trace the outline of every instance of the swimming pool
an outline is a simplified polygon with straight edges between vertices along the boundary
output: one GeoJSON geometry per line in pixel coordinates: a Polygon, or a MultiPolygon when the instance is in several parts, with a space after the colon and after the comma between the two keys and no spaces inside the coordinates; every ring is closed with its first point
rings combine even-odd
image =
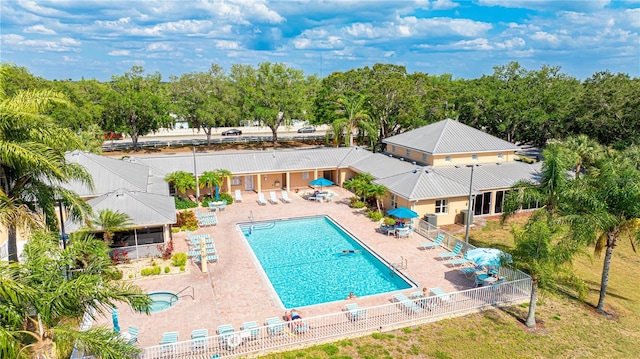
{"type": "Polygon", "coordinates": [[[347,233],[327,216],[303,218],[240,224],[242,232],[274,289],[285,308],[306,306],[345,299],[351,291],[357,296],[364,296],[411,288],[411,284],[370,252],[354,238],[347,233]]]}

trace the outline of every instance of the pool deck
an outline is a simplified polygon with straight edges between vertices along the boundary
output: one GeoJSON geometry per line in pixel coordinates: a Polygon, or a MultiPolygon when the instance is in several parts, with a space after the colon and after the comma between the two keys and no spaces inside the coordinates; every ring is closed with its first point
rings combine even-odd
{"type": "MultiPolygon", "coordinates": [[[[181,293],[179,301],[169,309],[148,315],[133,313],[127,305],[119,305],[119,325],[124,332],[129,325],[139,327],[139,345],[144,347],[158,345],[163,332],[179,331],[179,341],[190,339],[191,330],[208,329],[210,335],[215,335],[218,325],[231,324],[238,331],[244,321],[255,321],[262,326],[268,317],[282,317],[285,312],[241,233],[235,223],[248,222],[251,210],[256,221],[318,215],[329,215],[347,230],[388,262],[397,263],[404,257],[408,266],[401,271],[416,283],[417,287],[401,291],[407,294],[425,287],[429,288],[438,287],[448,292],[473,288],[473,280],[466,279],[461,271],[436,258],[445,249],[422,250],[418,248],[425,238],[415,233],[408,238],[400,239],[377,232],[378,224],[368,219],[362,211],[353,209],[348,206],[351,193],[339,187],[330,187],[336,194],[332,202],[322,203],[306,200],[290,191],[291,203],[258,205],[256,192],[243,192],[243,202],[232,204],[218,214],[218,225],[200,228],[196,233],[207,233],[213,238],[219,257],[218,263],[208,264],[209,273],[202,273],[198,265],[189,263],[189,273],[136,280],[133,282],[148,292],[159,291],[168,291],[176,293],[190,286],[194,290],[188,289],[181,293]]],[[[354,302],[363,307],[390,303],[392,292],[300,308],[303,315],[307,317],[342,311],[346,304],[354,302]]],[[[174,252],[187,252],[186,233],[173,233],[174,252]]],[[[111,326],[111,315],[96,318],[96,325],[111,326]]]]}

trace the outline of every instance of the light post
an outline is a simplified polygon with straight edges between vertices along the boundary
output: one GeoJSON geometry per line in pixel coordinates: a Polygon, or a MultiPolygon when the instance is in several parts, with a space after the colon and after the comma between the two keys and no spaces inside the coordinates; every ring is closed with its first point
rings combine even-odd
{"type": "Polygon", "coordinates": [[[63,245],[63,249],[66,249],[68,236],[65,232],[64,222],[63,213],[63,207],[62,198],[58,199],[59,208],[60,222],[61,233],[60,238],[62,241],[63,245]]]}
{"type": "Polygon", "coordinates": [[[194,175],[196,183],[195,189],[196,195],[196,200],[198,203],[199,199],[199,181],[197,173],[196,160],[196,145],[194,140],[193,145],[193,159],[194,175]]]}
{"type": "Polygon", "coordinates": [[[471,215],[472,199],[473,181],[473,177],[474,169],[476,165],[466,165],[466,167],[470,167],[471,169],[471,173],[469,189],[468,206],[466,221],[465,243],[468,245],[469,239],[469,229],[472,216],[471,215]]]}

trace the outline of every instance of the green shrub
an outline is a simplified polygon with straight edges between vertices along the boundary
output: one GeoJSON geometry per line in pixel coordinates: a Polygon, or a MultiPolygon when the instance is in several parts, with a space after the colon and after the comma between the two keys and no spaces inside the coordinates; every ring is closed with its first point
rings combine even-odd
{"type": "Polygon", "coordinates": [[[355,202],[359,202],[360,201],[359,197],[355,196],[351,197],[350,198],[350,206],[354,207],[353,206],[353,205],[355,202]]]}
{"type": "Polygon", "coordinates": [[[181,231],[181,228],[173,228],[171,229],[172,233],[177,233],[181,231]]]}
{"type": "Polygon", "coordinates": [[[170,273],[171,270],[169,266],[168,266],[164,268],[164,273],[166,274],[170,273]]]}
{"type": "Polygon", "coordinates": [[[180,267],[180,271],[185,271],[185,266],[183,265],[181,266],[180,267]]]}
{"type": "Polygon", "coordinates": [[[184,199],[176,197],[174,197],[176,209],[180,210],[192,208],[197,208],[198,204],[188,199],[184,199]]]}
{"type": "Polygon", "coordinates": [[[122,271],[118,270],[116,270],[110,274],[111,279],[115,280],[119,280],[123,278],[124,275],[122,271]]]}
{"type": "Polygon", "coordinates": [[[359,208],[363,208],[367,205],[363,202],[358,200],[358,201],[353,202],[351,205],[352,208],[361,209],[359,208]]]}
{"type": "Polygon", "coordinates": [[[185,265],[187,261],[187,254],[182,252],[178,252],[180,253],[175,253],[172,257],[172,265],[176,267],[181,267],[185,265]]]}
{"type": "Polygon", "coordinates": [[[161,272],[161,268],[159,266],[155,266],[154,268],[153,266],[153,274],[155,275],[159,275],[161,272]]]}
{"type": "MultiPolygon", "coordinates": [[[[229,205],[233,204],[233,198],[230,194],[226,193],[219,193],[219,201],[227,200],[227,205],[229,205]]],[[[209,196],[205,197],[204,197],[201,203],[203,207],[208,207],[210,202],[216,202],[215,195],[214,197],[209,196]]]]}
{"type": "Polygon", "coordinates": [[[133,279],[134,277],[134,275],[133,274],[129,274],[128,278],[129,276],[129,279],[133,279]]]}
{"type": "Polygon", "coordinates": [[[391,225],[395,225],[396,221],[395,219],[390,217],[386,217],[384,220],[384,224],[391,226],[391,225]]]}
{"type": "Polygon", "coordinates": [[[367,211],[366,216],[372,220],[372,221],[377,222],[381,220],[383,216],[383,215],[380,211],[376,210],[369,210],[371,211],[367,211]]]}

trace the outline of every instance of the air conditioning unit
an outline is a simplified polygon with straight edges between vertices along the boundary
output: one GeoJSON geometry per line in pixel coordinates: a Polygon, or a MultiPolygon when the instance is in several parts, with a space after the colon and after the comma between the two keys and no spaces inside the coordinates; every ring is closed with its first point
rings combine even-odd
{"type": "Polygon", "coordinates": [[[426,214],[425,216],[425,220],[430,224],[437,227],[439,225],[437,224],[438,216],[435,214],[426,214]]]}
{"type": "Polygon", "coordinates": [[[469,212],[468,210],[462,210],[461,212],[463,217],[462,218],[462,224],[466,225],[470,225],[473,224],[473,212],[469,212]]]}

